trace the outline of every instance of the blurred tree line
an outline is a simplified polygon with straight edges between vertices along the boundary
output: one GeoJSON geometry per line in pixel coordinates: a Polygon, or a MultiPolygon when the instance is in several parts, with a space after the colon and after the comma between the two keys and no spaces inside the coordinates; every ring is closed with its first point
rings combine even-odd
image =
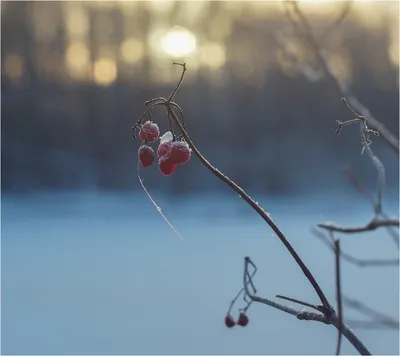
{"type": "MultiPolygon", "coordinates": [[[[279,194],[296,192],[307,187],[330,187],[339,179],[341,166],[349,164],[372,185],[375,181],[374,169],[366,157],[360,157],[361,148],[357,127],[346,129],[339,137],[334,135],[336,119],[343,120],[350,118],[331,84],[324,78],[305,78],[283,54],[275,39],[276,34],[290,27],[278,3],[234,2],[18,2],[2,1],[2,165],[2,191],[22,192],[46,188],[134,189],[139,187],[136,177],[138,141],[132,141],[131,127],[144,111],[144,101],[159,96],[167,96],[179,78],[180,70],[171,64],[178,59],[188,64],[187,76],[176,98],[186,114],[189,132],[201,151],[218,167],[245,188],[279,194]],[[196,51],[179,58],[169,55],[157,41],[176,24],[187,30],[196,37],[196,51]]],[[[324,43],[337,73],[349,84],[356,95],[382,122],[398,136],[398,69],[398,3],[378,2],[365,9],[361,3],[340,26],[333,29],[324,43]]],[[[222,187],[197,161],[193,160],[168,179],[162,179],[154,166],[143,173],[147,183],[176,194],[222,187]]],[[[386,165],[389,185],[398,185],[398,160],[377,138],[372,145],[386,165]]],[[[322,30],[337,16],[337,10],[309,14],[316,31],[322,30]]],[[[166,119],[161,111],[156,118],[162,129],[167,130],[166,119]]],[[[295,43],[288,45],[301,56],[304,49],[295,43]]]]}

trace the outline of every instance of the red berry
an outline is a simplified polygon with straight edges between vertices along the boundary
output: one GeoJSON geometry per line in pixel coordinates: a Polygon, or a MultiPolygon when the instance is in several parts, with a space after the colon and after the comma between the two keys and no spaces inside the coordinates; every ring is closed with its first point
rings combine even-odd
{"type": "Polygon", "coordinates": [[[191,156],[191,150],[189,147],[188,143],[184,141],[176,141],[172,142],[172,145],[170,153],[170,158],[177,164],[183,164],[189,161],[189,160],[191,156]]]}
{"type": "Polygon", "coordinates": [[[157,153],[158,158],[160,158],[168,154],[169,154],[170,151],[172,146],[172,142],[167,141],[160,144],[158,148],[157,153]]]}
{"type": "Polygon", "coordinates": [[[243,327],[247,325],[249,321],[249,319],[245,313],[241,312],[239,316],[237,324],[243,327]]]}
{"type": "Polygon", "coordinates": [[[155,157],[153,149],[149,146],[146,145],[142,145],[139,149],[138,153],[139,155],[139,159],[144,168],[145,168],[153,164],[155,157]]]}
{"type": "Polygon", "coordinates": [[[225,318],[225,324],[228,328],[232,328],[236,323],[233,318],[230,314],[227,314],[225,318]]]}
{"type": "Polygon", "coordinates": [[[159,136],[159,129],[157,124],[152,121],[148,120],[150,121],[145,122],[140,129],[139,136],[142,141],[150,143],[156,140],[159,136]]]}
{"type": "Polygon", "coordinates": [[[175,170],[177,166],[172,160],[167,157],[163,156],[165,157],[161,157],[161,158],[158,165],[161,172],[164,176],[168,176],[172,174],[175,170]]]}

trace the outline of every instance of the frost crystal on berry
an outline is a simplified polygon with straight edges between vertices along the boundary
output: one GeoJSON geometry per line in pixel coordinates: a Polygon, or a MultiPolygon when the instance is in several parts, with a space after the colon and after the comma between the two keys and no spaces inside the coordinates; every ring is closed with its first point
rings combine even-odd
{"type": "Polygon", "coordinates": [[[165,142],[171,142],[173,140],[173,136],[171,132],[169,131],[165,132],[160,138],[160,144],[164,143],[165,142]]]}

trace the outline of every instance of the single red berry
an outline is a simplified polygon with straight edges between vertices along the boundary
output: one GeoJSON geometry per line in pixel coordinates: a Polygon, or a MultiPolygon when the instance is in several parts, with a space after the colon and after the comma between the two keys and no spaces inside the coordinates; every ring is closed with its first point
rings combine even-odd
{"type": "Polygon", "coordinates": [[[236,323],[233,318],[232,315],[228,314],[227,314],[225,318],[225,324],[228,328],[232,328],[236,323]]]}
{"type": "Polygon", "coordinates": [[[189,160],[191,156],[191,150],[189,147],[188,143],[185,141],[176,141],[172,142],[172,145],[170,153],[170,158],[177,164],[183,164],[189,161],[189,160]]]}
{"type": "Polygon", "coordinates": [[[172,160],[165,156],[160,158],[158,165],[161,172],[164,176],[168,176],[172,174],[175,170],[177,166],[172,160]]]}
{"type": "Polygon", "coordinates": [[[239,316],[237,324],[243,327],[247,325],[249,321],[249,319],[247,315],[245,313],[241,312],[239,316]]]}
{"type": "Polygon", "coordinates": [[[160,144],[158,148],[157,153],[158,158],[160,158],[168,154],[169,154],[170,151],[172,146],[172,142],[167,141],[160,144]]]}
{"type": "Polygon", "coordinates": [[[142,125],[140,129],[139,136],[142,141],[150,143],[156,140],[159,136],[159,129],[157,124],[152,121],[149,120],[142,125]]]}
{"type": "Polygon", "coordinates": [[[154,151],[153,150],[150,146],[144,145],[142,145],[139,149],[138,153],[139,155],[139,159],[144,168],[145,168],[153,164],[155,157],[154,151]]]}

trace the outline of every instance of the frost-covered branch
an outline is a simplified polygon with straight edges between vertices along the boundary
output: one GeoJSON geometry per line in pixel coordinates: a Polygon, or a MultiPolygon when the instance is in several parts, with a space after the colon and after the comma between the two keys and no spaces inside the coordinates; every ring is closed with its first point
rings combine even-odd
{"type": "Polygon", "coordinates": [[[353,108],[368,121],[371,126],[380,133],[386,144],[399,156],[399,140],[386,128],[384,124],[373,116],[370,112],[354,95],[346,84],[340,80],[338,76],[334,73],[324,50],[321,46],[310,23],[296,1],[286,1],[285,4],[286,14],[293,27],[298,31],[299,35],[305,38],[313,50],[320,65],[324,72],[333,84],[340,97],[345,97],[353,108]]]}

